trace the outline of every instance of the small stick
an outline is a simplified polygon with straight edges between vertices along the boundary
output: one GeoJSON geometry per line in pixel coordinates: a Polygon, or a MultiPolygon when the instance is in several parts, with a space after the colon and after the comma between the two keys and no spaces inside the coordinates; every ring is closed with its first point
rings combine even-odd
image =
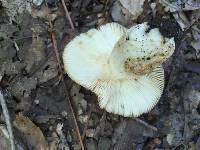
{"type": "Polygon", "coordinates": [[[157,132],[157,128],[153,126],[142,120],[138,118],[133,118],[134,120],[142,124],[156,132],[157,132]]]}
{"type": "MultiPolygon", "coordinates": [[[[51,31],[53,32],[50,32],[51,36],[54,49],[54,53],[55,53],[59,68],[59,72],[61,73],[61,78],[63,82],[64,82],[64,74],[62,70],[61,61],[59,56],[58,49],[57,45],[55,32],[51,31]]],[[[82,140],[80,132],[77,121],[76,120],[74,111],[72,107],[72,105],[69,97],[69,107],[72,114],[72,117],[74,121],[76,132],[77,133],[80,144],[82,150],[84,150],[84,146],[82,140]]],[[[50,19],[49,20],[49,24],[51,29],[53,29],[53,25],[50,19]]],[[[64,83],[64,87],[67,92],[66,84],[64,83]]],[[[46,4],[47,9],[49,9],[47,3],[46,4]]],[[[48,12],[50,12],[49,10],[48,12]]]]}
{"type": "Polygon", "coordinates": [[[181,41],[185,36],[191,29],[195,24],[197,24],[200,19],[200,18],[196,18],[183,32],[183,33],[180,38],[181,41]]]}
{"type": "Polygon", "coordinates": [[[61,2],[63,6],[65,13],[66,17],[68,20],[70,24],[72,30],[74,30],[74,28],[75,30],[74,25],[70,16],[67,8],[65,4],[64,0],[61,0],[61,2]]]}
{"type": "Polygon", "coordinates": [[[14,45],[18,53],[20,50],[16,42],[14,40],[14,45]]]}
{"type": "Polygon", "coordinates": [[[0,91],[0,101],[4,117],[5,117],[5,120],[8,132],[9,133],[9,137],[11,145],[11,150],[16,150],[14,140],[13,131],[11,125],[10,118],[6,103],[1,90],[0,91]]]}

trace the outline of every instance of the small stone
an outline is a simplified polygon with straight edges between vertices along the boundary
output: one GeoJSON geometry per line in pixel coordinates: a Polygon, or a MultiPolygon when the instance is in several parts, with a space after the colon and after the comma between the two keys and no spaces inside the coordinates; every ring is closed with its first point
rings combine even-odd
{"type": "Polygon", "coordinates": [[[37,99],[33,101],[35,102],[34,103],[37,105],[39,104],[39,100],[37,99]]]}

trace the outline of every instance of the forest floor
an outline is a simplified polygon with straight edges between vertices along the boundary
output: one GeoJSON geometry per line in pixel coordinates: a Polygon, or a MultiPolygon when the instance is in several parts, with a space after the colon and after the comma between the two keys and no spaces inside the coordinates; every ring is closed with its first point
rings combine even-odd
{"type": "MultiPolygon", "coordinates": [[[[164,150],[172,149],[177,150],[200,150],[200,21],[198,20],[200,16],[200,1],[186,0],[131,0],[64,0],[21,0],[0,0],[0,87],[7,105],[17,150],[77,150],[81,149],[92,150],[164,150]],[[104,110],[100,109],[95,94],[72,81],[63,70],[62,57],[62,53],[65,46],[74,36],[87,31],[92,28],[96,28],[109,22],[118,22],[126,27],[130,27],[136,24],[147,22],[153,27],[157,27],[165,37],[175,37],[176,49],[172,57],[163,65],[165,70],[165,88],[159,103],[148,113],[144,114],[138,118],[128,118],[108,113],[104,110]]],[[[11,148],[5,122],[5,115],[0,112],[0,150],[6,150],[11,148]]]]}

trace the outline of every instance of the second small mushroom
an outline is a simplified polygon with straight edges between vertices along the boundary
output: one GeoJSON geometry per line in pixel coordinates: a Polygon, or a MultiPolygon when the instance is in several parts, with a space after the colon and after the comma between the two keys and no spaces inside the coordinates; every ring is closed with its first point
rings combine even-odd
{"type": "Polygon", "coordinates": [[[164,71],[161,65],[165,61],[172,55],[175,49],[175,43],[173,38],[170,39],[163,37],[157,28],[152,29],[146,24],[148,23],[139,24],[128,29],[116,23],[109,23],[102,26],[98,29],[92,29],[85,33],[83,33],[76,37],[66,45],[63,55],[64,67],[70,78],[84,87],[96,93],[100,107],[105,109],[106,111],[128,117],[128,116],[132,116],[136,117],[151,110],[156,105],[162,94],[164,86],[164,71]]]}

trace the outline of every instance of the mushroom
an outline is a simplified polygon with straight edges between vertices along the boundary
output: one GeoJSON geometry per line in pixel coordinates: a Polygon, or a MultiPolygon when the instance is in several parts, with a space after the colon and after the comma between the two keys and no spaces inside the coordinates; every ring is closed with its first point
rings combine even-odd
{"type": "Polygon", "coordinates": [[[128,29],[116,23],[110,23],[101,26],[99,29],[92,29],[85,33],[83,33],[76,37],[66,45],[63,55],[64,68],[71,79],[86,88],[96,93],[100,107],[105,109],[108,112],[121,115],[127,117],[133,116],[136,117],[151,110],[156,104],[160,98],[164,87],[164,71],[161,64],[172,55],[175,49],[175,43],[173,38],[170,39],[163,37],[157,28],[152,29],[146,24],[148,23],[139,24],[128,29]]]}

